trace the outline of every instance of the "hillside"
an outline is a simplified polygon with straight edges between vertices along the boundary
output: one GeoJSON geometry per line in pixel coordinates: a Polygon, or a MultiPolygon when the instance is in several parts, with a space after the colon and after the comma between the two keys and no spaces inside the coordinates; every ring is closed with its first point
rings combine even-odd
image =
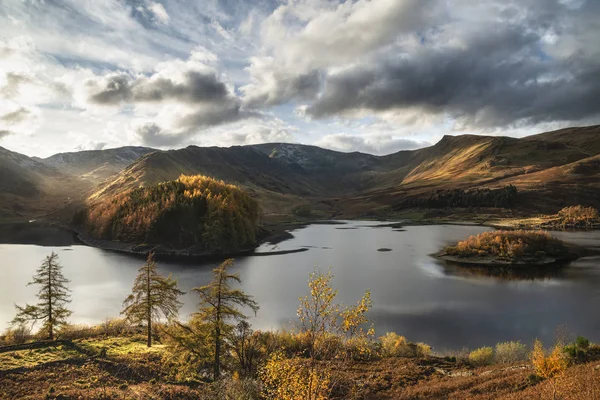
{"type": "Polygon", "coordinates": [[[76,223],[94,238],[154,247],[159,245],[164,248],[178,250],[184,249],[195,254],[233,252],[255,247],[259,211],[257,202],[237,187],[205,176],[189,176],[181,175],[178,179],[144,187],[124,191],[116,195],[91,204],[87,209],[76,215],[76,223]]]}
{"type": "Polygon", "coordinates": [[[109,177],[120,172],[139,157],[155,150],[141,147],[125,147],[105,150],[85,151],[70,153],[60,153],[44,159],[23,155],[0,147],[0,219],[18,219],[37,218],[60,209],[73,201],[79,201],[82,195],[109,177]]]}
{"type": "Polygon", "coordinates": [[[78,189],[89,189],[92,184],[87,184],[79,178],[60,172],[58,169],[50,167],[35,159],[8,150],[0,147],[0,219],[29,218],[35,217],[48,211],[59,208],[70,201],[70,197],[76,195],[78,189]]]}
{"type": "Polygon", "coordinates": [[[97,184],[109,177],[120,172],[131,163],[140,157],[156,150],[144,147],[139,147],[129,146],[113,149],[82,151],[78,152],[60,153],[44,159],[37,159],[42,163],[65,173],[83,178],[97,184]]]}
{"type": "Polygon", "coordinates": [[[398,209],[414,203],[406,200],[429,195],[438,190],[500,189],[512,185],[518,188],[520,194],[515,206],[526,211],[555,211],[571,203],[574,192],[578,203],[600,206],[600,184],[597,178],[600,126],[584,128],[572,128],[523,138],[497,137],[472,135],[446,136],[433,146],[412,151],[404,151],[381,157],[358,153],[342,153],[305,145],[280,143],[226,148],[204,148],[192,146],[185,149],[151,153],[141,158],[112,179],[99,186],[90,197],[91,201],[114,195],[120,191],[176,178],[181,173],[207,175],[240,185],[260,201],[266,215],[288,215],[303,207],[317,211],[315,215],[353,217],[371,212],[383,212],[387,209],[398,209]]]}
{"type": "MultiPolygon", "coordinates": [[[[177,179],[180,174],[208,176],[238,185],[259,201],[265,217],[278,219],[297,214],[311,218],[372,216],[382,216],[423,202],[441,190],[494,190],[514,186],[519,190],[517,201],[510,205],[526,214],[545,212],[553,213],[565,206],[579,204],[600,207],[600,126],[557,130],[522,138],[471,135],[445,136],[433,146],[411,151],[402,151],[385,156],[375,156],[356,152],[344,153],[306,145],[277,143],[222,148],[190,146],[180,150],[156,151],[148,148],[136,147],[60,154],[41,160],[3,150],[0,154],[2,169],[1,195],[3,199],[0,215],[22,218],[51,212],[74,199],[93,203],[116,196],[124,191],[177,179]]],[[[62,219],[68,219],[73,212],[73,206],[60,214],[62,219]]]]}

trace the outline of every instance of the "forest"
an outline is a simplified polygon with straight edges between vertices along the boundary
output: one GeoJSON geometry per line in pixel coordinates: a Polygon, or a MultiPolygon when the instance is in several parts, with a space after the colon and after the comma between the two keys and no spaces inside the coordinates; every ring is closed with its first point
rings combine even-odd
{"type": "Polygon", "coordinates": [[[219,253],[247,249],[255,245],[259,211],[258,203],[245,192],[236,186],[203,175],[188,176],[182,175],[176,180],[163,182],[151,187],[142,187],[117,195],[106,201],[92,204],[75,215],[74,224],[88,232],[92,237],[136,244],[161,245],[176,249],[191,248],[198,252],[219,253]]]}
{"type": "Polygon", "coordinates": [[[447,208],[493,207],[496,208],[511,208],[515,206],[517,201],[518,191],[515,186],[511,185],[497,189],[479,188],[466,190],[462,189],[442,189],[406,199],[401,206],[405,207],[447,208]]]}

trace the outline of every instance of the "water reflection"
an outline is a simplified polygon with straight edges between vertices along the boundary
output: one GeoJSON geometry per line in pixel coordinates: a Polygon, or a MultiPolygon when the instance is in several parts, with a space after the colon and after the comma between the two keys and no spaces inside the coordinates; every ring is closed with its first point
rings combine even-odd
{"type": "MultiPolygon", "coordinates": [[[[317,267],[323,270],[330,268],[335,276],[333,283],[339,291],[339,301],[349,305],[356,302],[367,288],[371,290],[374,308],[371,313],[378,336],[394,330],[412,340],[430,342],[437,350],[480,346],[508,340],[531,342],[535,337],[551,342],[556,326],[566,325],[574,332],[600,342],[600,316],[593,304],[600,304],[600,257],[581,258],[555,274],[528,276],[493,275],[446,264],[431,256],[445,246],[490,228],[478,226],[404,226],[405,232],[393,232],[400,227],[365,221],[334,225],[314,225],[293,229],[285,240],[261,246],[259,252],[282,252],[276,255],[239,257],[233,271],[240,273],[245,291],[254,296],[262,309],[250,321],[256,329],[280,329],[295,317],[299,297],[307,294],[306,284],[309,273],[317,267]],[[392,251],[377,251],[383,247],[392,251]]],[[[143,260],[83,246],[61,247],[43,247],[27,245],[0,245],[0,329],[4,329],[14,314],[13,303],[35,302],[36,288],[26,285],[43,257],[53,250],[58,252],[73,290],[73,322],[95,323],[118,315],[122,301],[130,289],[135,275],[143,260]]],[[[160,261],[158,270],[175,275],[186,294],[181,314],[184,319],[194,311],[199,298],[190,289],[207,283],[217,262],[187,263],[160,261]]],[[[598,246],[600,239],[595,233],[561,233],[563,240],[589,243],[598,246]]]]}

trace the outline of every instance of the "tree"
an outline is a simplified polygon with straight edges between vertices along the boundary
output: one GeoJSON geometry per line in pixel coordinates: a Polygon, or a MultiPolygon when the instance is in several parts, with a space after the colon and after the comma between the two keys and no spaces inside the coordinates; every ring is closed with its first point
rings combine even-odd
{"type": "Polygon", "coordinates": [[[228,272],[228,268],[233,264],[234,259],[228,259],[222,263],[219,267],[213,270],[213,280],[207,285],[193,289],[199,294],[201,300],[198,306],[198,311],[195,316],[206,322],[211,327],[214,352],[213,377],[215,381],[220,378],[221,360],[221,355],[223,350],[224,338],[231,334],[235,326],[234,322],[238,322],[243,320],[247,317],[238,309],[238,306],[251,308],[256,314],[259,307],[252,297],[239,289],[233,289],[230,284],[231,280],[241,284],[241,280],[238,274],[232,274],[228,272]]]}
{"type": "Polygon", "coordinates": [[[124,308],[121,314],[126,316],[127,319],[135,323],[146,323],[147,329],[147,346],[151,348],[152,342],[152,321],[160,318],[161,314],[168,319],[176,317],[182,304],[177,298],[184,293],[177,288],[177,283],[171,276],[165,277],[159,274],[156,269],[156,263],[154,260],[154,254],[152,251],[148,256],[146,264],[140,268],[133,285],[132,292],[125,300],[123,304],[124,308]]]}
{"type": "Polygon", "coordinates": [[[54,329],[67,323],[67,318],[73,313],[65,306],[71,301],[67,285],[70,281],[63,276],[62,271],[62,267],[58,262],[58,255],[52,251],[51,255],[46,257],[28,285],[40,285],[41,287],[37,295],[39,301],[37,305],[32,305],[26,304],[24,308],[16,305],[17,313],[11,324],[15,325],[21,325],[27,322],[33,322],[34,324],[40,320],[43,324],[43,329],[47,330],[49,339],[54,340],[54,329]]]}

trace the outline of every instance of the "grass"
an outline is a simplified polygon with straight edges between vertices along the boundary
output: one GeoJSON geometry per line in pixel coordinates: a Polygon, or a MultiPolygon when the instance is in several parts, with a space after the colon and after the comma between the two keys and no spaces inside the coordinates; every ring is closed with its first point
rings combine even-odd
{"type": "MultiPolygon", "coordinates": [[[[600,395],[600,387],[596,384],[600,378],[600,348],[580,338],[571,346],[578,346],[587,353],[583,360],[573,359],[572,365],[558,376],[544,380],[533,377],[535,370],[530,362],[523,358],[521,344],[516,351],[510,350],[518,356],[509,360],[492,360],[490,354],[495,353],[491,347],[486,349],[485,362],[469,362],[467,357],[405,356],[400,353],[367,361],[344,362],[340,360],[325,361],[322,365],[336,379],[331,398],[419,399],[501,399],[550,398],[555,391],[561,398],[586,399],[600,395]]],[[[161,356],[170,350],[160,345],[147,349],[142,335],[131,335],[77,339],[74,344],[97,351],[106,348],[106,358],[90,357],[63,346],[0,353],[0,399],[34,399],[41,398],[86,399],[129,398],[198,399],[216,398],[212,387],[199,383],[192,385],[167,379],[161,368],[161,356]],[[25,366],[25,371],[13,374],[8,370],[25,366]]],[[[409,344],[404,337],[389,333],[382,344],[391,353],[409,344]]],[[[244,398],[244,381],[226,379],[218,386],[225,391],[240,390],[238,398],[244,398]]],[[[508,344],[497,344],[496,349],[508,344]]]]}
{"type": "Polygon", "coordinates": [[[24,367],[29,368],[56,361],[59,361],[76,358],[83,358],[84,356],[77,351],[63,346],[59,346],[55,347],[50,347],[28,350],[24,350],[2,353],[0,353],[0,371],[24,367]]]}
{"type": "Polygon", "coordinates": [[[74,342],[85,348],[91,349],[98,353],[106,350],[106,356],[120,357],[134,357],[153,353],[157,354],[161,353],[165,350],[165,346],[160,344],[155,344],[148,349],[145,336],[141,335],[133,335],[135,336],[114,337],[104,338],[82,339],[74,342]]]}

